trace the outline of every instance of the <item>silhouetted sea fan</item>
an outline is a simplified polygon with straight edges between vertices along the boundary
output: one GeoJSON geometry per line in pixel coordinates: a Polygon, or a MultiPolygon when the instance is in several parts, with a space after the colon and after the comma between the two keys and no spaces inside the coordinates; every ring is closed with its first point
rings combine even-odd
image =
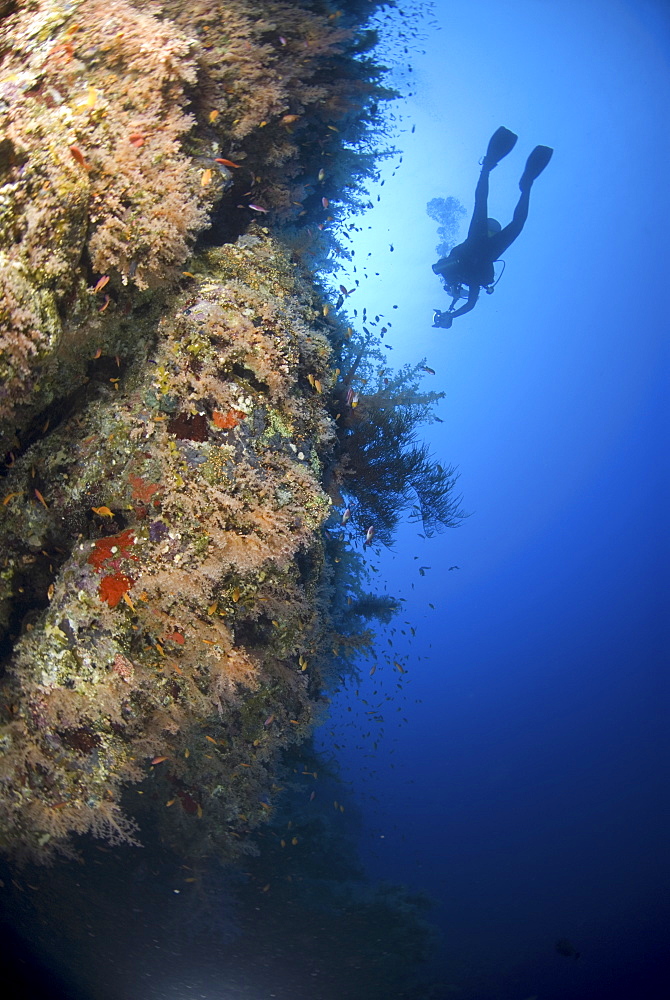
{"type": "Polygon", "coordinates": [[[403,513],[409,511],[411,521],[421,521],[427,537],[444,528],[454,526],[465,516],[460,506],[461,496],[454,494],[457,476],[453,467],[445,468],[432,460],[428,447],[415,441],[414,429],[416,420],[407,409],[367,409],[366,418],[358,424],[346,441],[346,480],[343,487],[355,497],[352,516],[362,528],[373,524],[377,538],[389,545],[403,513]]]}

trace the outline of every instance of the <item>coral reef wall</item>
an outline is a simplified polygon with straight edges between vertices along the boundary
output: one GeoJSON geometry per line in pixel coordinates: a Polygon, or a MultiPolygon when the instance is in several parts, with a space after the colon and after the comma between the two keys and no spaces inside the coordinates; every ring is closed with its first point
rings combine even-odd
{"type": "Polygon", "coordinates": [[[288,259],[270,239],[250,235],[198,259],[202,270],[161,319],[156,340],[122,372],[107,358],[112,375],[93,401],[62,422],[13,463],[6,480],[4,585],[17,591],[47,583],[48,608],[34,622],[23,620],[5,693],[12,719],[3,731],[4,828],[28,843],[49,844],[67,829],[92,830],[114,838],[130,834],[115,803],[121,783],[143,779],[149,761],[165,776],[165,795],[201,819],[207,808],[211,836],[250,822],[268,806],[267,763],[281,745],[304,734],[320,692],[314,675],[324,638],[316,599],[323,556],[319,530],[332,504],[318,483],[322,457],[332,446],[332,424],[308,374],[327,387],[333,380],[328,342],[308,324],[314,312],[295,285],[288,259]]]}
{"type": "MultiPolygon", "coordinates": [[[[125,0],[20,0],[0,6],[0,437],[6,457],[0,520],[0,625],[4,671],[0,693],[0,849],[38,862],[71,850],[72,833],[92,833],[114,843],[139,839],[137,825],[120,802],[124,789],[142,780],[155,798],[166,840],[183,849],[231,858],[246,848],[245,835],[272,812],[277,757],[288,744],[305,738],[324,698],[322,666],[337,639],[327,612],[329,571],[322,525],[332,510],[323,474],[336,438],[330,406],[337,375],[323,305],[311,280],[272,232],[273,224],[328,216],[326,185],[351,128],[375,117],[382,92],[370,64],[358,59],[355,17],[319,3],[133,3],[125,0]],[[194,245],[212,221],[222,246],[194,245]]],[[[348,177],[370,171],[363,159],[348,177]]]]}

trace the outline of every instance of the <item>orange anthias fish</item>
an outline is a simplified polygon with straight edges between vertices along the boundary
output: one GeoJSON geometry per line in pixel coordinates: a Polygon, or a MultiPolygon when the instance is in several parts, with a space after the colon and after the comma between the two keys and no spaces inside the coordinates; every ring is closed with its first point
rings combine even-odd
{"type": "Polygon", "coordinates": [[[101,506],[99,507],[92,507],[91,510],[100,516],[110,517],[114,517],[114,513],[109,507],[105,506],[101,506]]]}
{"type": "Polygon", "coordinates": [[[69,149],[74,159],[83,167],[88,171],[91,167],[86,160],[84,155],[80,148],[75,145],[71,145],[69,149]]]}

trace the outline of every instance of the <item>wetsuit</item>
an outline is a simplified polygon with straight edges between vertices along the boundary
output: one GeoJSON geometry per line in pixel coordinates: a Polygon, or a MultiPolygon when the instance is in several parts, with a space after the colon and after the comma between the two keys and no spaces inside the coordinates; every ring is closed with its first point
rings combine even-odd
{"type": "MultiPolygon", "coordinates": [[[[487,205],[489,175],[491,168],[484,163],[475,192],[475,204],[467,238],[463,243],[453,248],[447,258],[443,258],[433,266],[433,271],[443,276],[448,286],[468,285],[468,301],[459,308],[447,314],[452,320],[472,310],[478,299],[480,288],[492,286],[494,279],[494,262],[499,259],[521,232],[528,216],[530,192],[530,183],[521,194],[510,223],[498,232],[489,235],[487,205]]],[[[452,302],[452,307],[460,296],[456,295],[452,302]]]]}
{"type": "Polygon", "coordinates": [[[502,125],[491,137],[476,188],[473,214],[466,240],[451,250],[450,254],[433,265],[433,271],[443,277],[446,289],[452,294],[452,304],[447,312],[436,311],[433,327],[450,328],[452,320],[474,309],[481,287],[491,289],[495,280],[494,264],[521,233],[528,216],[530,192],[533,182],[545,168],[551,159],[553,150],[546,146],[536,146],[528,157],[519,185],[521,194],[514,211],[512,221],[503,229],[496,220],[489,219],[487,209],[489,174],[499,161],[510,152],[517,140],[517,136],[502,125]],[[462,297],[461,288],[464,284],[469,288],[466,305],[454,310],[455,303],[462,297]]]}

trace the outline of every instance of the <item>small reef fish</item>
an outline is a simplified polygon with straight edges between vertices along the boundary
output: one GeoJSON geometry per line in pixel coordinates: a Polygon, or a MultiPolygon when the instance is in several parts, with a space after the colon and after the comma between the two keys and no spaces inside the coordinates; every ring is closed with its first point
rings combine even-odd
{"type": "Polygon", "coordinates": [[[87,170],[87,171],[91,169],[82,152],[76,145],[71,145],[69,148],[71,154],[76,161],[83,167],[87,170]]]}
{"type": "Polygon", "coordinates": [[[344,525],[348,522],[351,516],[351,511],[349,507],[347,507],[342,515],[341,524],[344,525]]]}
{"type": "Polygon", "coordinates": [[[367,528],[366,535],[364,545],[371,545],[373,538],[375,534],[375,529],[373,525],[372,525],[367,528]]]}
{"type": "Polygon", "coordinates": [[[253,203],[249,203],[249,208],[256,211],[263,213],[268,213],[268,209],[261,206],[253,203]]]}

